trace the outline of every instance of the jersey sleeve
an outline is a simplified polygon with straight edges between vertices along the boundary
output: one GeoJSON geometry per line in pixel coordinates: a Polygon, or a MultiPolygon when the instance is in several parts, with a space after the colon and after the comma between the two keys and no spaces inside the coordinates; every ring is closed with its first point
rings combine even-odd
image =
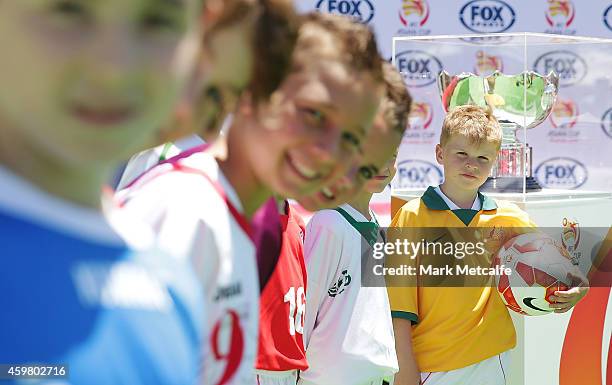
{"type": "Polygon", "coordinates": [[[327,295],[327,291],[331,284],[338,266],[341,254],[342,244],[342,238],[340,233],[333,225],[334,219],[338,214],[330,210],[326,210],[315,214],[308,224],[304,242],[304,252],[308,283],[306,294],[306,306],[304,326],[304,347],[308,350],[308,345],[316,326],[324,315],[321,311],[321,306],[327,295]]]}
{"type": "Polygon", "coordinates": [[[156,147],[154,148],[150,148],[132,156],[128,162],[122,174],[119,182],[116,188],[117,191],[123,190],[131,184],[135,180],[147,171],[159,163],[161,151],[161,147],[156,147]]]}
{"type": "MultiPolygon", "coordinates": [[[[152,230],[158,246],[167,254],[181,260],[187,260],[192,266],[207,292],[213,289],[207,285],[213,282],[220,268],[217,256],[220,251],[215,240],[214,228],[200,214],[208,211],[199,205],[209,204],[217,198],[205,184],[184,183],[191,179],[179,173],[169,173],[122,191],[119,195],[122,200],[123,210],[146,223],[152,230]],[[185,185],[185,188],[177,189],[177,185],[185,185]]],[[[156,167],[165,169],[166,165],[161,165],[156,167]]]]}
{"type": "MultiPolygon", "coordinates": [[[[410,320],[413,324],[418,323],[419,319],[418,304],[418,288],[415,280],[410,277],[394,276],[387,275],[387,289],[392,317],[410,320]]],[[[388,231],[388,242],[393,244],[397,241],[401,242],[407,237],[411,239],[416,237],[416,230],[412,230],[414,225],[413,221],[415,217],[412,213],[403,207],[394,217],[388,231]]],[[[384,265],[388,268],[398,268],[403,265],[414,268],[416,272],[417,264],[415,259],[411,259],[401,255],[388,255],[384,265]]]]}

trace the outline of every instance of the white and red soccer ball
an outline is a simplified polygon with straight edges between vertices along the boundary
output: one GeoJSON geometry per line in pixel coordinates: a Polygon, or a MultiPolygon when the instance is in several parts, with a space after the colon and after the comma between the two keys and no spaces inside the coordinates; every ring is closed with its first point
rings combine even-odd
{"type": "Polygon", "coordinates": [[[512,274],[496,276],[497,289],[503,301],[509,309],[524,315],[545,315],[555,310],[549,306],[553,301],[549,298],[558,290],[563,291],[580,284],[582,275],[576,266],[571,263],[570,255],[564,247],[556,243],[548,235],[537,232],[532,232],[519,235],[507,241],[500,249],[494,258],[494,266],[498,264],[510,269],[512,274]]]}

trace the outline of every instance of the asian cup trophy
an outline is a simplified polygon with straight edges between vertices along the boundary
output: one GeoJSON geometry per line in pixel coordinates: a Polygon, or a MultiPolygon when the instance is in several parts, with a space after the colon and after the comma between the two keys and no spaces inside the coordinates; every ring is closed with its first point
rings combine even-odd
{"type": "Polygon", "coordinates": [[[438,85],[442,100],[443,106],[446,111],[460,105],[472,104],[491,109],[499,122],[503,132],[501,150],[489,177],[482,187],[482,191],[499,192],[523,192],[523,184],[527,192],[540,191],[541,187],[532,175],[532,148],[527,144],[521,143],[517,138],[517,130],[535,128],[548,117],[556,100],[559,78],[553,71],[545,76],[532,71],[527,71],[514,75],[505,75],[498,71],[488,76],[484,77],[469,73],[451,75],[443,70],[438,77],[438,85]]]}

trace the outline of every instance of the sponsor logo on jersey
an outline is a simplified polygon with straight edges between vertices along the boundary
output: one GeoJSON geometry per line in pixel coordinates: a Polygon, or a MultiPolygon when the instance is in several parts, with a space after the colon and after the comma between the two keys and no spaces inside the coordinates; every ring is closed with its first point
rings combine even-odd
{"type": "Polygon", "coordinates": [[[473,32],[480,33],[502,32],[508,30],[515,22],[516,18],[516,14],[513,8],[505,2],[500,0],[472,0],[464,5],[459,12],[459,18],[462,24],[469,30],[473,32]]]}
{"type": "Polygon", "coordinates": [[[409,123],[408,127],[405,131],[403,139],[403,143],[414,144],[419,144],[432,143],[435,138],[435,133],[431,126],[433,118],[433,108],[432,103],[416,101],[413,102],[409,117],[409,123]]]}
{"type": "Polygon", "coordinates": [[[409,35],[429,35],[432,30],[425,28],[430,16],[431,9],[428,0],[401,0],[401,6],[398,12],[399,20],[404,27],[398,31],[398,34],[409,35]]]}
{"type": "Polygon", "coordinates": [[[608,29],[612,31],[612,5],[611,5],[604,11],[603,16],[603,20],[604,24],[608,29]]]}
{"type": "Polygon", "coordinates": [[[549,27],[549,28],[545,30],[546,33],[563,34],[568,34],[572,35],[576,33],[576,29],[569,29],[575,18],[576,14],[576,9],[572,1],[568,0],[546,0],[548,4],[545,14],[545,19],[549,27]]]}
{"type": "Polygon", "coordinates": [[[611,138],[612,138],[612,108],[609,108],[603,115],[601,119],[601,127],[605,134],[611,138]]]}
{"type": "Polygon", "coordinates": [[[503,63],[501,57],[487,54],[483,51],[478,51],[476,54],[476,64],[474,70],[477,75],[487,76],[496,71],[503,72],[503,63]]]}
{"type": "Polygon", "coordinates": [[[553,71],[559,76],[559,82],[560,86],[571,86],[583,80],[587,73],[587,65],[584,59],[570,51],[561,50],[548,52],[538,57],[534,63],[533,70],[541,74],[547,74],[553,71]]]}
{"type": "Polygon", "coordinates": [[[395,181],[395,188],[401,189],[414,188],[426,188],[433,185],[439,185],[443,180],[443,174],[441,169],[434,164],[426,161],[411,159],[413,160],[405,160],[398,163],[398,170],[395,181]]]}
{"type": "Polygon", "coordinates": [[[316,9],[323,12],[338,14],[352,17],[362,23],[369,23],[373,18],[375,14],[375,8],[372,1],[368,0],[319,0],[316,5],[316,9]]]}
{"type": "Polygon", "coordinates": [[[570,219],[566,218],[563,218],[562,225],[561,243],[565,249],[571,256],[571,260],[574,265],[578,265],[581,256],[581,252],[577,250],[580,242],[580,227],[578,221],[575,219],[570,219]]]}
{"type": "Polygon", "coordinates": [[[575,189],[586,183],[588,176],[588,172],[586,167],[582,163],[575,159],[567,157],[555,157],[547,160],[539,164],[535,170],[535,177],[541,186],[548,188],[575,189]]]}
{"type": "Polygon", "coordinates": [[[215,303],[216,302],[236,296],[241,294],[242,291],[240,282],[236,282],[229,285],[225,286],[218,287],[214,299],[215,303]]]}
{"type": "Polygon", "coordinates": [[[438,75],[442,69],[442,64],[438,58],[424,51],[418,50],[408,50],[397,54],[395,60],[396,67],[403,77],[407,86],[412,87],[424,87],[435,83],[438,75]]]}
{"type": "Polygon", "coordinates": [[[345,291],[345,288],[350,284],[352,280],[350,275],[347,270],[343,270],[340,277],[336,281],[328,290],[328,295],[333,298],[345,291]]]}

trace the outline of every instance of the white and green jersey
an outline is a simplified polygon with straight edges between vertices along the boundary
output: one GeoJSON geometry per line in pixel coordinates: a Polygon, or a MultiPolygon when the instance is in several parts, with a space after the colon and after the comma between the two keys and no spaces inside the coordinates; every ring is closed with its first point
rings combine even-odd
{"type": "Polygon", "coordinates": [[[383,379],[392,375],[398,371],[389,301],[385,287],[361,287],[362,239],[374,234],[374,241],[381,241],[376,220],[369,221],[352,206],[345,204],[334,210],[323,210],[315,213],[307,226],[304,249],[308,280],[304,332],[306,354],[309,368],[300,374],[299,385],[319,385],[342,384],[350,385],[381,384],[383,379]]]}
{"type": "Polygon", "coordinates": [[[206,143],[198,135],[192,135],[173,142],[169,142],[159,146],[145,150],[132,156],[128,162],[122,174],[116,189],[118,191],[122,190],[131,184],[137,178],[158,164],[183,152],[206,143]]]}

